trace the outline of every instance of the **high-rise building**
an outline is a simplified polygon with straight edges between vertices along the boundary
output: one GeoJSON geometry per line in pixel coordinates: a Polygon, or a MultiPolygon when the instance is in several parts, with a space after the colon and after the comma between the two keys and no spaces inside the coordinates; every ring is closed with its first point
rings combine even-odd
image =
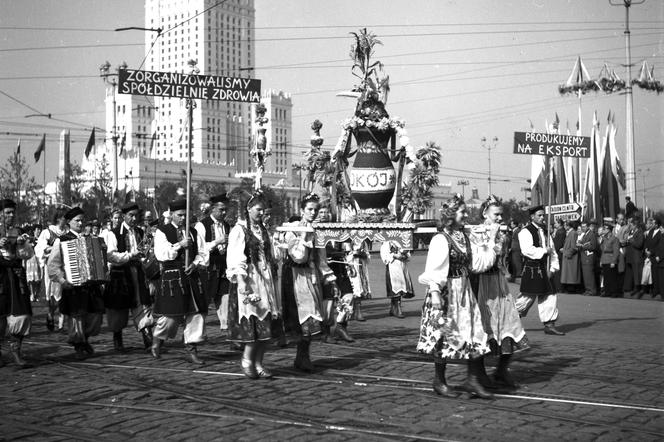
{"type": "MultiPolygon", "coordinates": [[[[145,28],[162,28],[162,34],[157,38],[155,33],[146,32],[146,58],[143,70],[191,73],[188,60],[196,60],[200,74],[252,78],[254,62],[254,33],[255,13],[253,0],[229,0],[222,2],[215,0],[145,0],[145,28]]],[[[193,111],[192,162],[197,163],[219,162],[235,165],[237,170],[247,170],[250,166],[249,154],[251,135],[250,104],[207,100],[196,100],[196,107],[193,111]]],[[[187,112],[185,99],[154,97],[154,105],[156,110],[155,123],[159,136],[155,148],[156,159],[185,161],[189,139],[186,127],[187,112]]]]}

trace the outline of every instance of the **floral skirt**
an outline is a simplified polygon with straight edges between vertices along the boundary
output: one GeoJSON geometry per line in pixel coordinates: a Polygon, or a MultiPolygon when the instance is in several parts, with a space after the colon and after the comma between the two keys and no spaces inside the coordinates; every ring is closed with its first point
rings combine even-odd
{"type": "Polygon", "coordinates": [[[488,336],[490,346],[494,355],[511,354],[529,348],[528,340],[515,305],[515,300],[509,289],[505,276],[500,272],[479,274],[478,289],[478,303],[482,317],[483,327],[488,336]]]}
{"type": "Polygon", "coordinates": [[[41,266],[36,256],[34,256],[24,261],[25,268],[26,272],[26,278],[28,282],[41,282],[42,277],[41,272],[41,266]]]}
{"type": "Polygon", "coordinates": [[[435,358],[454,359],[464,359],[475,358],[490,352],[491,350],[488,344],[488,337],[483,328],[480,310],[474,297],[468,279],[463,277],[461,278],[450,278],[441,295],[443,304],[441,309],[436,309],[430,306],[431,295],[427,293],[422,311],[419,341],[417,345],[418,352],[429,354],[433,354],[435,358]]]}
{"type": "Polygon", "coordinates": [[[230,286],[230,292],[228,300],[228,320],[229,340],[244,343],[251,343],[259,341],[265,341],[278,338],[284,334],[283,320],[280,317],[274,318],[270,312],[263,320],[253,315],[248,318],[244,317],[240,318],[238,306],[238,301],[237,284],[233,283],[230,286]]]}

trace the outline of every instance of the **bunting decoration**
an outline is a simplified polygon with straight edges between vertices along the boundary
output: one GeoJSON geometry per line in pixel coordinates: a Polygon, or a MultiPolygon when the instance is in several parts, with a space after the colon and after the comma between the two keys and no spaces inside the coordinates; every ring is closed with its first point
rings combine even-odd
{"type": "Polygon", "coordinates": [[[564,85],[559,85],[559,90],[560,94],[564,94],[579,93],[584,94],[590,91],[598,91],[600,88],[599,84],[591,78],[585,66],[582,61],[580,56],[578,56],[571,73],[564,85]]]}
{"type": "Polygon", "coordinates": [[[654,66],[650,68],[646,60],[644,60],[642,65],[640,69],[639,75],[637,79],[632,80],[632,84],[636,85],[643,89],[652,91],[656,91],[658,94],[664,91],[664,85],[661,81],[655,80],[654,75],[654,66]]]}
{"type": "Polygon", "coordinates": [[[612,93],[621,91],[625,89],[626,85],[625,81],[619,78],[619,77],[615,72],[615,70],[610,69],[608,65],[605,63],[599,74],[598,78],[597,83],[600,89],[606,93],[612,93]]]}

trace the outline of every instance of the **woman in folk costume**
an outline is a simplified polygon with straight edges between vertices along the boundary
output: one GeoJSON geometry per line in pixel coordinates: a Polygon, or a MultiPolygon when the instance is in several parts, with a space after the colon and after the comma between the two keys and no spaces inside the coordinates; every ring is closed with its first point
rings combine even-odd
{"type": "Polygon", "coordinates": [[[252,379],[273,377],[271,373],[263,367],[263,358],[268,342],[283,335],[280,300],[278,296],[276,274],[272,273],[273,255],[273,246],[269,234],[263,224],[265,205],[262,195],[257,193],[249,198],[248,194],[241,203],[239,219],[230,232],[228,241],[226,274],[231,283],[228,303],[228,319],[229,337],[231,341],[244,344],[244,351],[241,362],[242,371],[248,377],[252,379]]]}
{"type": "Polygon", "coordinates": [[[464,388],[470,393],[486,399],[494,397],[480,384],[479,378],[482,373],[482,357],[490,351],[487,336],[483,328],[481,314],[470,285],[469,274],[471,270],[481,272],[490,268],[497,257],[494,248],[481,249],[472,254],[470,240],[463,230],[463,222],[467,217],[466,207],[462,197],[457,194],[444,206],[441,215],[443,230],[434,236],[430,244],[424,272],[419,278],[419,282],[427,286],[427,292],[422,310],[422,316],[420,334],[417,351],[434,355],[435,373],[433,388],[436,393],[450,397],[456,396],[446,382],[445,371],[447,359],[468,359],[468,373],[464,388]]]}
{"type": "Polygon", "coordinates": [[[70,230],[55,240],[47,264],[48,276],[54,282],[58,283],[62,289],[59,307],[62,314],[68,317],[68,343],[72,344],[75,350],[77,358],[82,359],[95,352],[88,341],[88,337],[98,335],[101,329],[102,321],[102,316],[104,312],[104,302],[101,284],[92,282],[79,286],[74,286],[66,278],[65,265],[61,249],[61,243],[66,241],[75,240],[82,236],[84,212],[80,207],[74,207],[65,214],[70,230]]]}
{"type": "Polygon", "coordinates": [[[391,301],[391,305],[389,315],[399,318],[405,318],[401,306],[401,298],[414,298],[414,293],[411,278],[407,267],[407,263],[410,257],[410,253],[400,247],[396,241],[387,240],[381,247],[380,252],[381,259],[386,266],[386,290],[387,296],[391,301]]]}
{"type": "Polygon", "coordinates": [[[493,377],[497,385],[516,389],[518,386],[512,377],[508,368],[509,362],[514,353],[529,348],[528,340],[515,305],[515,298],[510,292],[506,275],[507,271],[504,264],[508,246],[506,235],[499,231],[503,211],[502,202],[492,195],[481,205],[481,211],[486,229],[477,229],[471,232],[470,237],[473,255],[477,256],[493,252],[496,258],[491,266],[478,275],[478,283],[477,298],[484,329],[487,334],[492,353],[499,356],[498,365],[493,377]]]}
{"type": "MultiPolygon", "coordinates": [[[[309,372],[313,371],[313,366],[310,359],[310,345],[312,336],[321,333],[323,293],[323,285],[333,283],[336,279],[327,264],[325,248],[314,248],[314,234],[309,232],[288,232],[285,237],[285,242],[287,246],[287,255],[282,268],[282,289],[284,322],[286,331],[300,338],[297,347],[297,354],[294,364],[297,369],[309,372]]],[[[314,194],[308,194],[300,201],[301,220],[290,224],[296,227],[311,227],[318,214],[319,206],[319,197],[314,194]]]]}

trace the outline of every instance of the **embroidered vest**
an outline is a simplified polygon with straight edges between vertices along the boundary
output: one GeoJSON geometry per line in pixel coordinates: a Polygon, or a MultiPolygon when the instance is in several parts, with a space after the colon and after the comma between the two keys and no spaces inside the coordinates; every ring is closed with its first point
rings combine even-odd
{"type": "MultiPolygon", "coordinates": [[[[163,232],[170,244],[174,244],[180,241],[178,237],[178,231],[176,227],[172,224],[168,224],[160,227],[159,226],[159,230],[163,232]]],[[[189,247],[190,253],[190,260],[192,261],[198,252],[196,238],[197,232],[192,228],[190,228],[190,235],[191,243],[189,247]]],[[[174,261],[183,260],[184,256],[185,248],[178,250],[178,254],[174,261]]]]}

